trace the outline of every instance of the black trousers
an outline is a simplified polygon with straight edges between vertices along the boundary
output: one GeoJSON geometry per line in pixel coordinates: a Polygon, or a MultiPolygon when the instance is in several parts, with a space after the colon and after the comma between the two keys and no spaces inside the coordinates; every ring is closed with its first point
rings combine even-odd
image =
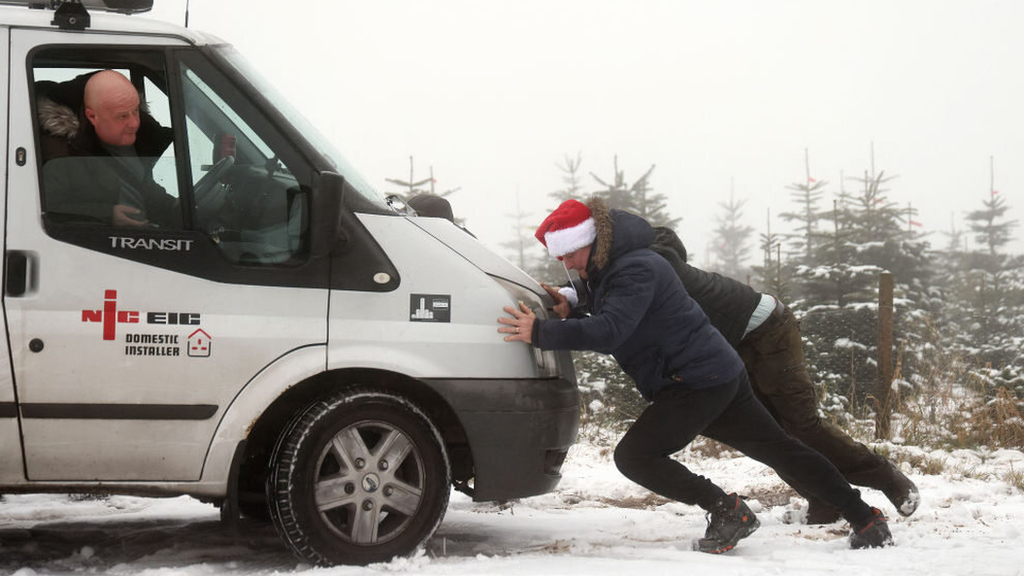
{"type": "MultiPolygon", "coordinates": [[[[885,490],[894,480],[894,471],[887,460],[820,417],[818,397],[805,365],[799,323],[790,310],[780,303],[765,322],[741,341],[737,350],[746,367],[755,394],[785,431],[828,458],[851,484],[885,490]]],[[[813,502],[813,495],[805,493],[797,480],[782,475],[804,497],[813,502]]]]}
{"type": "Polygon", "coordinates": [[[733,381],[710,388],[694,390],[673,386],[660,392],[624,436],[616,448],[614,456],[617,467],[629,479],[662,496],[709,510],[727,493],[709,479],[694,473],[670,456],[685,447],[699,434],[721,442],[799,482],[800,489],[837,508],[850,522],[858,522],[870,515],[872,511],[834,466],[823,456],[787,434],[754,396],[746,373],[742,372],[733,381]]]}

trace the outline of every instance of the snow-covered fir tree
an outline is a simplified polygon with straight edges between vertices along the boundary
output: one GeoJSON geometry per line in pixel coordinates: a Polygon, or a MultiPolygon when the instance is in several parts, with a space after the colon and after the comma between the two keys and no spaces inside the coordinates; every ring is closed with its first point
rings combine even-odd
{"type": "Polygon", "coordinates": [[[796,267],[796,288],[804,304],[802,315],[809,367],[825,385],[827,392],[837,393],[850,400],[852,409],[859,414],[872,407],[867,400],[872,397],[878,379],[877,354],[877,311],[879,274],[891,271],[896,281],[896,330],[894,340],[898,345],[897,358],[906,368],[920,354],[914,344],[920,341],[920,327],[927,319],[929,306],[927,260],[928,243],[908,224],[908,215],[891,197],[887,184],[894,179],[881,172],[874,174],[865,171],[856,192],[841,191],[830,212],[822,213],[833,233],[812,245],[812,258],[796,267]]]}

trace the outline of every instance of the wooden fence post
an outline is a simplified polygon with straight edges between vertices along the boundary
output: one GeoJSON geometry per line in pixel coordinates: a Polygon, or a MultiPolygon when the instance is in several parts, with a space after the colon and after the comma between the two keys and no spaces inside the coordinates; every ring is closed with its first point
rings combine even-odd
{"type": "Polygon", "coordinates": [[[893,290],[894,282],[892,272],[881,272],[879,279],[878,325],[878,377],[875,390],[875,398],[876,418],[875,435],[876,439],[889,440],[891,433],[892,393],[891,389],[893,378],[893,290]]]}

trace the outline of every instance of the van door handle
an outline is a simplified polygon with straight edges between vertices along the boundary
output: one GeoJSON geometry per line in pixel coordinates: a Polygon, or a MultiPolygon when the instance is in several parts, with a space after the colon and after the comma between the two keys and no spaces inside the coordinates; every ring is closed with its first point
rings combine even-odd
{"type": "Polygon", "coordinates": [[[35,291],[36,263],[36,254],[27,251],[11,250],[6,253],[5,264],[5,295],[9,297],[22,297],[35,291]]]}

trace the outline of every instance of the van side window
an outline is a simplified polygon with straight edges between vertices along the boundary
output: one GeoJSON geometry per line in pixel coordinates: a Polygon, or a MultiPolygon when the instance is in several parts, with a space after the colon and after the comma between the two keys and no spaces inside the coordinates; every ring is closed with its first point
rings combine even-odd
{"type": "Polygon", "coordinates": [[[34,70],[36,105],[40,137],[43,183],[43,209],[51,222],[102,225],[144,229],[181,229],[182,213],[179,205],[169,102],[166,92],[153,81],[154,71],[143,68],[89,68],[76,65],[39,67],[34,70]]]}
{"type": "Polygon", "coordinates": [[[216,80],[208,82],[202,74],[211,72],[182,61],[179,72],[184,99],[186,140],[189,153],[195,227],[211,237],[230,261],[251,265],[287,264],[305,253],[308,233],[308,187],[302,187],[288,164],[290,157],[276,149],[285,146],[278,138],[273,145],[263,138],[231,104],[240,107],[252,117],[258,116],[245,101],[237,95],[232,87],[216,80]]]}
{"type": "Polygon", "coordinates": [[[166,267],[210,275],[213,266],[228,274],[249,274],[254,266],[273,274],[275,269],[291,269],[309,261],[309,210],[313,171],[291,144],[253,102],[252,94],[233,82],[201,53],[191,50],[163,50],[134,47],[57,46],[32,54],[32,90],[39,143],[41,206],[46,232],[59,240],[166,267]],[[133,246],[189,246],[175,257],[161,250],[133,246]],[[152,243],[162,236],[187,243],[152,243]],[[145,244],[131,239],[145,237],[145,244]]]}

